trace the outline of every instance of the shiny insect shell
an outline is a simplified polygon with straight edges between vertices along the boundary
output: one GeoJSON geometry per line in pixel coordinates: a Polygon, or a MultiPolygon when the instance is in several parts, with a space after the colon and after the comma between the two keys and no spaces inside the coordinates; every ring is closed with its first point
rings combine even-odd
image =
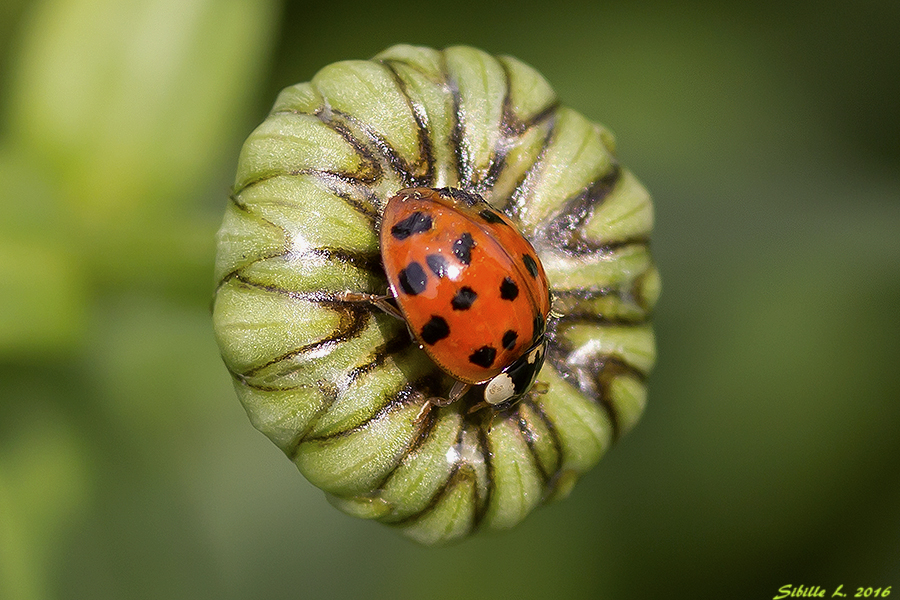
{"type": "Polygon", "coordinates": [[[395,300],[417,342],[441,369],[464,384],[484,385],[484,402],[498,409],[512,405],[531,388],[543,363],[547,344],[545,329],[550,307],[549,287],[543,267],[533,248],[508,218],[494,209],[477,194],[459,189],[412,188],[401,191],[387,202],[383,213],[380,234],[382,262],[395,300]]]}

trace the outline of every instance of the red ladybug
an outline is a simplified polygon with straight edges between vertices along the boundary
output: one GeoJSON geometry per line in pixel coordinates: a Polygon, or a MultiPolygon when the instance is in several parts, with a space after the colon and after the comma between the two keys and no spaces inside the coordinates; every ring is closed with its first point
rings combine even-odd
{"type": "MultiPolygon", "coordinates": [[[[431,398],[430,404],[444,405],[456,400],[472,385],[485,384],[484,401],[473,408],[489,405],[502,409],[517,402],[532,386],[543,363],[547,344],[545,329],[550,307],[549,285],[537,253],[512,222],[476,194],[458,189],[411,188],[400,191],[386,203],[380,230],[381,258],[394,299],[414,338],[438,366],[459,381],[445,398],[431,398]]],[[[396,313],[385,301],[379,303],[384,309],[396,313]]]]}

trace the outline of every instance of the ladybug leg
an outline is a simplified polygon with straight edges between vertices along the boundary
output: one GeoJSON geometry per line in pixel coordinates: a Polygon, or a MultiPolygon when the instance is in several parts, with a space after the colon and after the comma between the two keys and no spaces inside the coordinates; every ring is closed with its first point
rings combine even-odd
{"type": "Polygon", "coordinates": [[[445,404],[437,404],[440,406],[446,405],[456,401],[460,398],[470,389],[471,385],[461,381],[457,380],[452,387],[448,395],[448,398],[445,404]]]}
{"type": "Polygon", "coordinates": [[[340,302],[363,303],[368,303],[373,305],[380,310],[385,313],[400,320],[406,320],[397,307],[390,302],[393,296],[385,295],[381,295],[358,292],[345,291],[336,294],[336,300],[340,302]]]}
{"type": "MultiPolygon", "coordinates": [[[[487,401],[482,401],[470,407],[466,414],[471,414],[489,406],[491,406],[487,401]]],[[[488,419],[487,430],[489,432],[492,430],[493,422],[498,412],[499,411],[493,410],[495,411],[490,411],[488,419]]]]}
{"type": "Polygon", "coordinates": [[[482,400],[482,401],[470,407],[466,414],[471,414],[491,405],[486,401],[482,400]]]}
{"type": "Polygon", "coordinates": [[[414,421],[416,423],[420,423],[430,411],[432,407],[437,407],[446,406],[458,400],[470,389],[471,385],[457,380],[446,397],[431,397],[426,400],[414,421]]]}
{"type": "Polygon", "coordinates": [[[532,385],[530,392],[542,395],[546,394],[549,390],[549,385],[547,382],[537,381],[532,385]]]}
{"type": "MultiPolygon", "coordinates": [[[[532,394],[545,395],[549,390],[549,384],[541,381],[536,381],[532,386],[528,392],[528,394],[532,394]]],[[[485,400],[482,401],[472,406],[467,412],[471,414],[492,405],[485,400]]]]}

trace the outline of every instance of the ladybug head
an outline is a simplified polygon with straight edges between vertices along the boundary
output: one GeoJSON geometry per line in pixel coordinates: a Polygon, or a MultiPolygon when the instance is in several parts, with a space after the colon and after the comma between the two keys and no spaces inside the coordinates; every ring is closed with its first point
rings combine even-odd
{"type": "Polygon", "coordinates": [[[487,383],[484,390],[484,401],[497,410],[502,410],[516,403],[526,393],[531,389],[544,362],[548,339],[542,335],[535,344],[519,358],[512,363],[487,383]]]}

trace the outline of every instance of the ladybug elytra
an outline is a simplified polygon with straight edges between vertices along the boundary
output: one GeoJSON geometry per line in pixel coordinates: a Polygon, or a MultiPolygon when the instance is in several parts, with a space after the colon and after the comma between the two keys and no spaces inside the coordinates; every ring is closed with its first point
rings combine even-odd
{"type": "Polygon", "coordinates": [[[512,405],[530,390],[543,363],[547,344],[545,329],[550,309],[549,285],[538,255],[512,222],[475,193],[457,189],[412,188],[399,191],[385,205],[380,231],[381,257],[392,295],[414,338],[437,365],[458,381],[446,398],[428,400],[432,404],[449,404],[463,395],[470,386],[484,384],[484,401],[471,409],[489,405],[499,409],[512,405]]]}

